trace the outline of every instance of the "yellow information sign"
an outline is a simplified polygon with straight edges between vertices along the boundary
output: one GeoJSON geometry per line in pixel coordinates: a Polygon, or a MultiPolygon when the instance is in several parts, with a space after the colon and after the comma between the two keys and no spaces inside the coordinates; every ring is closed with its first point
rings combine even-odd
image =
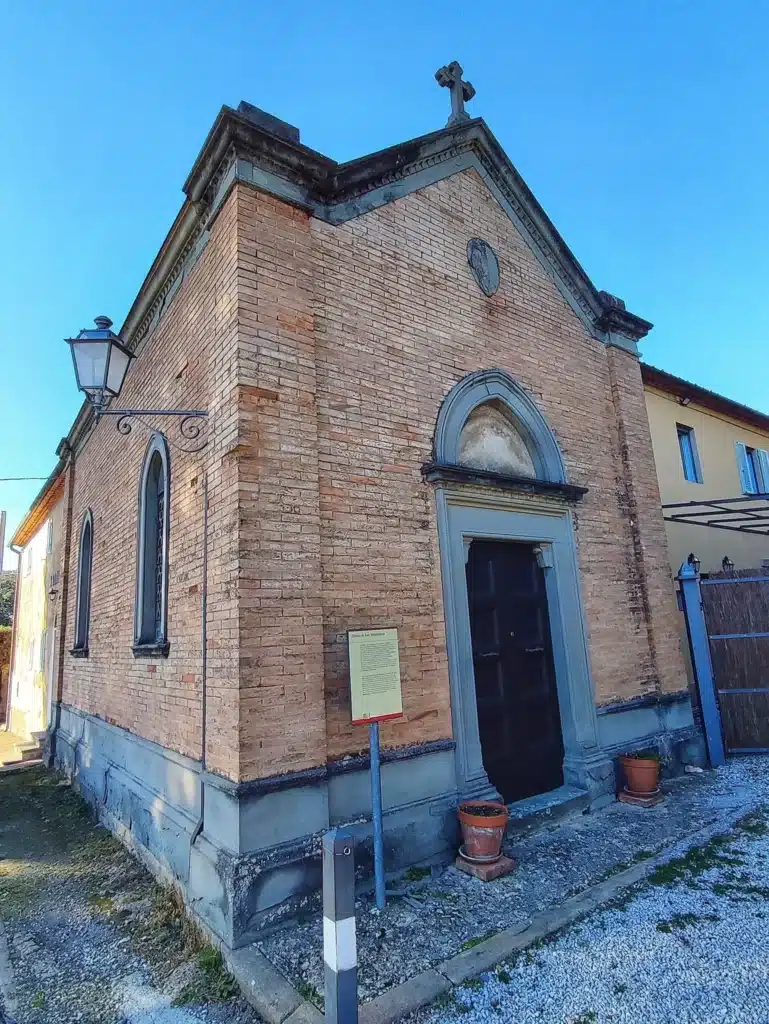
{"type": "Polygon", "coordinates": [[[353,724],[366,724],[402,716],[402,702],[397,628],[348,632],[348,640],[353,724]]]}

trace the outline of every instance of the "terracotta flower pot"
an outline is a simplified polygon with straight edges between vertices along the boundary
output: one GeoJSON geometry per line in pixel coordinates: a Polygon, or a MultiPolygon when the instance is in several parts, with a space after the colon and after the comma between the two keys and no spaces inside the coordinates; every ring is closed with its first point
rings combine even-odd
{"type": "Polygon", "coordinates": [[[470,860],[491,862],[499,858],[501,851],[501,846],[508,817],[507,807],[500,802],[475,800],[461,803],[457,812],[462,832],[463,842],[461,853],[470,860]]]}
{"type": "Polygon", "coordinates": [[[637,757],[630,755],[623,755],[619,759],[625,774],[627,789],[630,793],[637,795],[647,795],[655,793],[659,787],[660,767],[660,762],[658,758],[637,757]]]}

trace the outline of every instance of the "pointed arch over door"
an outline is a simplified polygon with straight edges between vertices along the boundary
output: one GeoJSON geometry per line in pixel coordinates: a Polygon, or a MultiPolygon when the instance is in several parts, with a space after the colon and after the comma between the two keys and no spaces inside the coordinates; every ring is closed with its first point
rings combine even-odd
{"type": "Polygon", "coordinates": [[[162,434],[156,433],[151,437],[145,456],[140,479],[139,499],[136,605],[135,609],[134,654],[164,655],[168,654],[167,613],[169,533],[170,515],[170,460],[167,442],[162,434]]]}
{"type": "Polygon", "coordinates": [[[500,415],[507,415],[511,429],[516,432],[530,460],[531,472],[521,475],[530,475],[539,480],[555,483],[567,483],[564,461],[554,434],[538,407],[517,381],[502,369],[488,369],[471,373],[452,388],[441,405],[436,424],[434,451],[435,462],[440,465],[459,466],[463,464],[463,434],[468,424],[484,405],[500,415]]]}

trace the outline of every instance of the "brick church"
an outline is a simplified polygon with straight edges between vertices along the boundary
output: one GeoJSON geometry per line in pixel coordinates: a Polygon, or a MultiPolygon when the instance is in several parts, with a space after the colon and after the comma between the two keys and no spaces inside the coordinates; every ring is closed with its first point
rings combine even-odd
{"type": "Polygon", "coordinates": [[[614,798],[614,755],[649,743],[674,754],[695,736],[636,347],[652,326],[592,283],[485,123],[464,110],[473,92],[455,63],[438,73],[452,116],[442,129],[343,165],[301,144],[299,130],[246,103],[221,109],[184,184],[184,202],[118,334],[134,356],[116,404],[130,409],[207,411],[202,433],[193,444],[174,419],[149,414],[127,433],[86,403],[59,450],[65,504],[59,648],[51,730],[52,753],[110,825],[162,875],[177,880],[194,910],[229,946],[241,945],[303,904],[320,884],[320,834],[334,824],[355,821],[364,852],[370,827],[366,728],[351,725],[346,639],[348,630],[397,628],[405,714],[382,726],[386,868],[447,860],[456,850],[455,806],[462,796],[499,796],[521,813],[544,799],[598,805],[614,798]]]}

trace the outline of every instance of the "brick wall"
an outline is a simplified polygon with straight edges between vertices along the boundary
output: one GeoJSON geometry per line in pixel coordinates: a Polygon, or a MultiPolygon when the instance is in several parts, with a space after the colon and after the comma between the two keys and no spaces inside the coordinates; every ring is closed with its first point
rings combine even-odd
{"type": "MultiPolygon", "coordinates": [[[[478,368],[504,367],[529,390],[554,429],[565,456],[570,481],[591,489],[575,515],[592,667],[598,703],[686,685],[675,633],[675,610],[638,362],[592,339],[476,175],[470,170],[336,228],[290,211],[275,200],[243,189],[243,210],[259,289],[269,297],[268,322],[254,313],[252,337],[255,376],[278,397],[255,400],[251,430],[266,437],[273,452],[288,445],[304,467],[302,511],[290,503],[298,485],[295,471],[286,472],[271,507],[281,521],[251,547],[253,555],[271,545],[271,569],[294,588],[290,614],[278,598],[267,617],[252,618],[255,647],[267,636],[270,649],[302,650],[307,689],[293,708],[286,689],[274,689],[282,667],[254,662],[249,691],[265,694],[258,717],[242,722],[243,764],[256,776],[276,770],[265,743],[285,752],[280,766],[304,767],[321,762],[325,747],[316,727],[322,710],[326,720],[325,755],[331,759],[366,747],[364,729],[350,727],[345,638],[347,628],[399,627],[405,719],[383,727],[384,744],[397,745],[438,739],[452,734],[434,495],[419,469],[429,457],[440,400],[459,379],[478,368]],[[467,238],[476,235],[486,238],[499,254],[502,284],[496,295],[486,298],[471,279],[465,253],[467,238]],[[316,667],[317,607],[316,572],[321,584],[325,706],[318,691],[316,667]],[[294,405],[305,380],[307,412],[279,419],[284,396],[294,405]],[[317,428],[320,564],[316,556],[314,432],[317,428]],[[278,221],[289,264],[267,239],[278,221]],[[303,535],[302,564],[281,545],[303,535]],[[318,428],[311,419],[314,372],[318,428]],[[309,231],[312,268],[307,269],[309,231]]],[[[257,535],[266,505],[265,494],[248,512],[257,535]]]]}
{"type": "MultiPolygon", "coordinates": [[[[93,561],[89,658],[75,659],[65,652],[63,670],[63,701],[184,754],[199,758],[201,751],[201,611],[203,500],[203,476],[209,474],[208,760],[211,769],[238,776],[238,498],[237,457],[231,453],[237,444],[237,238],[236,203],[228,202],[213,226],[211,239],[156,328],[143,340],[120,397],[121,406],[210,409],[211,442],[203,453],[191,455],[171,449],[171,515],[168,600],[169,657],[153,659],[132,657],[139,475],[149,435],[138,423],[127,438],[117,434],[114,419],[102,418],[76,455],[72,507],[72,534],[65,651],[74,645],[77,549],[82,516],[89,506],[93,514],[93,561]]],[[[170,437],[175,438],[176,421],[164,422],[170,437]]]]}
{"type": "MultiPolygon", "coordinates": [[[[80,518],[88,506],[94,514],[94,563],[90,657],[64,660],[64,700],[188,755],[200,757],[202,473],[210,490],[208,767],[239,780],[306,768],[366,747],[365,730],[350,727],[345,631],[393,625],[399,628],[405,719],[382,727],[385,745],[411,744],[452,735],[434,492],[419,470],[431,454],[437,410],[448,389],[472,370],[501,366],[519,380],[539,405],[561,443],[570,482],[590,488],[575,517],[592,670],[598,703],[686,686],[638,361],[591,338],[474,171],[467,171],[335,228],[245,186],[236,186],[214,224],[211,239],[158,325],[143,343],[119,401],[127,406],[206,406],[212,410],[211,443],[203,455],[172,454],[169,659],[132,658],[138,479],[148,436],[137,427],[129,438],[119,438],[110,419],[99,423],[75,463],[72,558],[74,566],[80,518]],[[465,245],[472,235],[488,239],[500,257],[501,289],[489,299],[478,290],[467,265],[465,245]]],[[[74,626],[74,586],[68,587],[68,648],[74,626]]]]}

